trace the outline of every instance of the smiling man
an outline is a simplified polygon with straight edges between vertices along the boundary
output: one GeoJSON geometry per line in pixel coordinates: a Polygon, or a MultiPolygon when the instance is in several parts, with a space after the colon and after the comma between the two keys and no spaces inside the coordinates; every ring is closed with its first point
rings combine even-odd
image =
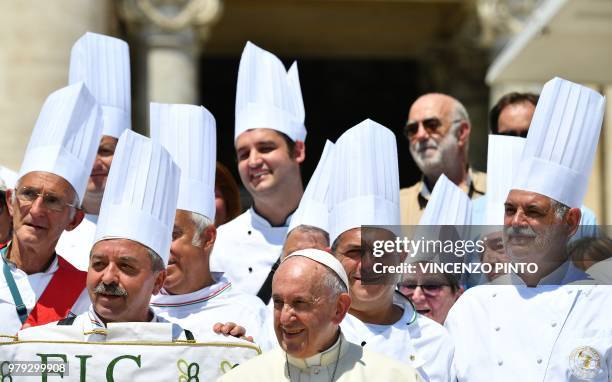
{"type": "Polygon", "coordinates": [[[88,301],[85,286],[85,273],[77,270],[54,250],[62,231],[75,229],[84,217],[79,209],[95,154],[95,148],[100,139],[102,126],[99,106],[82,82],[53,92],[45,102],[31,136],[15,188],[6,191],[6,207],[12,218],[13,231],[11,241],[1,250],[3,271],[0,277],[0,334],[13,335],[22,327],[36,326],[64,318],[70,312],[77,314],[87,309],[88,301]]]}
{"type": "Polygon", "coordinates": [[[303,192],[300,167],[305,158],[305,146],[306,130],[304,124],[304,110],[296,63],[287,72],[282,62],[272,54],[248,42],[243,52],[239,67],[236,102],[235,147],[241,181],[253,199],[253,205],[246,212],[219,228],[217,240],[211,258],[211,271],[224,273],[237,290],[261,297],[267,305],[270,295],[270,284],[265,282],[279,258],[291,215],[297,208],[303,192]]]}
{"type": "MultiPolygon", "coordinates": [[[[134,333],[139,333],[136,323],[154,322],[167,323],[165,319],[157,316],[149,306],[151,296],[159,292],[166,278],[166,265],[170,247],[172,226],[176,209],[180,176],[180,171],[166,150],[161,145],[127,129],[120,138],[113,168],[110,172],[97,226],[94,243],[90,256],[90,264],[87,275],[87,288],[91,302],[89,310],[77,316],[71,316],[59,321],[57,325],[72,325],[80,341],[105,341],[107,324],[130,322],[135,324],[134,333]]],[[[193,339],[192,334],[174,323],[169,330],[167,325],[159,326],[160,333],[167,335],[166,341],[181,339],[193,339]]]]}
{"type": "Polygon", "coordinates": [[[348,291],[348,280],[341,264],[328,252],[315,249],[306,249],[291,253],[280,265],[273,279],[274,326],[280,349],[276,349],[253,359],[239,366],[218,381],[370,381],[374,380],[393,381],[420,381],[417,372],[408,366],[371,352],[347,341],[341,332],[339,325],[347,313],[351,300],[348,291]]]}
{"type": "Polygon", "coordinates": [[[445,323],[456,343],[455,362],[456,373],[459,381],[550,381],[609,380],[612,375],[612,326],[610,322],[612,299],[609,285],[588,285],[587,275],[573,265],[569,258],[567,243],[577,230],[580,219],[580,207],[585,194],[601,128],[606,98],[589,88],[555,77],[545,84],[533,117],[524,149],[503,208],[498,210],[504,221],[503,238],[508,257],[514,262],[530,262],[537,265],[537,272],[519,272],[498,277],[494,285],[483,285],[468,289],[451,309],[445,323]],[[474,347],[473,338],[479,338],[479,345],[474,347]]]}
{"type": "Polygon", "coordinates": [[[72,264],[79,269],[87,270],[89,259],[88,255],[94,240],[95,231],[103,195],[118,139],[124,130],[131,128],[131,118],[130,67],[129,48],[126,42],[113,37],[87,32],[73,45],[70,58],[69,83],[83,81],[101,107],[103,126],[102,134],[82,205],[85,216],[82,222],[76,229],[62,234],[57,246],[58,250],[72,264]]]}
{"type": "Polygon", "coordinates": [[[471,169],[468,160],[468,151],[471,126],[468,114],[465,108],[459,101],[452,97],[441,93],[429,93],[420,97],[411,105],[407,122],[404,128],[404,134],[409,142],[409,149],[413,159],[423,174],[422,180],[409,188],[405,188],[400,191],[400,201],[401,223],[405,225],[417,225],[429,199],[432,190],[440,176],[444,174],[454,183],[467,193],[472,200],[484,195],[486,184],[486,174],[471,169]]]}
{"type": "Polygon", "coordinates": [[[150,128],[152,140],[162,144],[172,156],[181,170],[181,179],[166,278],[162,292],[153,297],[151,306],[157,314],[172,321],[193,332],[199,341],[213,337],[213,326],[219,322],[239,323],[263,350],[273,347],[273,337],[268,333],[269,315],[265,305],[255,296],[236,291],[231,282],[222,276],[215,282],[209,268],[209,257],[216,240],[216,229],[213,223],[215,216],[215,190],[216,125],[213,115],[202,106],[150,103],[150,128]]]}
{"type": "Polygon", "coordinates": [[[398,265],[400,258],[395,254],[386,254],[379,260],[372,256],[371,250],[375,240],[394,240],[394,232],[399,224],[399,180],[396,141],[392,132],[383,126],[367,119],[346,132],[336,141],[334,164],[330,194],[330,236],[333,253],[347,272],[352,302],[348,315],[342,323],[342,329],[348,340],[369,349],[414,367],[425,381],[449,381],[452,362],[453,348],[449,335],[443,327],[418,313],[408,300],[395,291],[395,285],[399,280],[397,274],[381,274],[374,271],[374,264],[382,260],[382,265],[398,265]]]}

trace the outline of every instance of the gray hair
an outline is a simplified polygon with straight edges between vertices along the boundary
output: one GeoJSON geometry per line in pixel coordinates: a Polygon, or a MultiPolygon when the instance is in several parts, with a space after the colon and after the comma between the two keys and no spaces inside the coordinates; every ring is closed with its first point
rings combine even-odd
{"type": "Polygon", "coordinates": [[[348,288],[340,278],[335,272],[322,265],[325,268],[322,276],[321,285],[325,290],[329,291],[332,298],[337,298],[340,294],[344,293],[348,293],[348,288]]]}
{"type": "Polygon", "coordinates": [[[553,208],[556,219],[559,220],[563,219],[563,218],[570,209],[570,207],[564,204],[553,199],[551,199],[551,208],[553,208]]]}
{"type": "Polygon", "coordinates": [[[150,248],[146,247],[147,252],[151,261],[152,266],[151,267],[152,272],[155,273],[162,271],[165,269],[165,264],[161,257],[154,251],[150,248]]]}
{"type": "Polygon", "coordinates": [[[194,234],[192,240],[192,246],[200,247],[202,243],[200,238],[204,230],[213,224],[212,220],[205,216],[195,212],[191,212],[191,218],[193,222],[195,227],[194,234]]]}

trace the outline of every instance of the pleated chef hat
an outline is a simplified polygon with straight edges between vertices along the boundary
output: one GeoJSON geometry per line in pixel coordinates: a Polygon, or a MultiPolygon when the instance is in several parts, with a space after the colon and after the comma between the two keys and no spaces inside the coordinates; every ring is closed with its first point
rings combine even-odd
{"type": "Polygon", "coordinates": [[[118,138],[124,130],[131,128],[130,64],[128,44],[119,39],[99,34],[87,32],[73,45],[71,53],[69,79],[70,84],[81,81],[85,83],[102,108],[103,119],[104,123],[103,134],[118,138]]]}
{"type": "Polygon", "coordinates": [[[160,144],[127,129],[120,137],[114,156],[102,202],[94,242],[109,239],[127,239],[135,241],[151,249],[162,258],[165,265],[168,261],[177,202],[180,177],[180,169],[173,161],[170,155],[160,144]]]}
{"type": "Polygon", "coordinates": [[[452,182],[443,174],[438,179],[432,191],[431,196],[420,220],[418,225],[442,225],[467,226],[471,224],[471,202],[467,194],[452,182]]]}
{"type": "Polygon", "coordinates": [[[30,172],[39,171],[52,173],[63,178],[72,185],[81,203],[82,202],[102,133],[102,123],[100,107],[83,82],[79,82],[56,91],[49,95],[42,108],[33,131],[18,175],[19,179],[30,172]]]}
{"type": "Polygon", "coordinates": [[[150,128],[151,138],[165,147],[181,170],[181,176],[178,199],[177,208],[197,213],[205,216],[214,221],[215,216],[215,177],[216,155],[216,123],[214,117],[208,110],[201,106],[178,104],[168,104],[150,103],[150,128]]]}
{"type": "Polygon", "coordinates": [[[399,211],[399,178],[396,141],[394,134],[387,128],[371,120],[367,119],[345,132],[336,142],[330,194],[331,209],[330,216],[330,239],[332,243],[341,234],[347,230],[365,225],[372,225],[379,226],[383,225],[396,226],[400,224],[399,211]]]}
{"type": "Polygon", "coordinates": [[[235,120],[235,140],[245,131],[256,128],[268,128],[276,130],[285,134],[295,141],[306,141],[306,129],[304,125],[305,114],[298,74],[297,63],[293,64],[287,73],[284,65],[275,55],[260,48],[248,41],[242,53],[239,67],[236,97],[235,120]]]}
{"type": "Polygon", "coordinates": [[[559,78],[554,78],[545,84],[536,107],[527,138],[520,165],[511,188],[538,193],[549,197],[570,207],[580,208],[585,195],[603,119],[605,103],[605,97],[587,87],[559,78]]]}
{"type": "Polygon", "coordinates": [[[333,164],[334,144],[328,140],[325,145],[317,167],[312,175],[301,199],[299,206],[293,215],[287,232],[300,225],[308,225],[317,227],[329,233],[329,205],[328,201],[330,182],[333,164]]]}
{"type": "Polygon", "coordinates": [[[502,226],[504,223],[504,205],[511,187],[514,177],[517,171],[526,140],[525,138],[509,136],[495,135],[489,135],[488,140],[487,183],[485,223],[492,226],[502,226]]]}

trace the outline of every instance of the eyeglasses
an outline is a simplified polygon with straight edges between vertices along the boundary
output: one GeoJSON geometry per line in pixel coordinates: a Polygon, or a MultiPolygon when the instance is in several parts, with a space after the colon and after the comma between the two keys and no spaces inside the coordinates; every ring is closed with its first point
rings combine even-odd
{"type": "Polygon", "coordinates": [[[499,132],[498,131],[497,135],[508,136],[513,136],[518,137],[527,138],[528,132],[528,130],[524,130],[519,132],[510,130],[511,131],[499,132]]]}
{"type": "Polygon", "coordinates": [[[442,284],[404,284],[402,283],[397,285],[400,292],[408,297],[414,293],[419,286],[423,293],[428,296],[433,297],[437,296],[445,286],[449,286],[450,285],[442,284]]]}
{"type": "Polygon", "coordinates": [[[30,205],[41,196],[43,199],[43,203],[47,209],[54,211],[59,212],[63,211],[66,206],[77,208],[77,206],[73,204],[65,202],[59,197],[53,194],[49,193],[43,193],[36,189],[30,187],[24,186],[17,189],[16,194],[17,199],[24,205],[30,205]]]}
{"type": "MultiPolygon", "coordinates": [[[[430,134],[435,132],[442,126],[443,122],[439,118],[435,117],[427,118],[420,121],[409,121],[404,127],[403,133],[409,140],[417,134],[419,127],[419,123],[422,124],[424,129],[430,134]]],[[[451,122],[451,125],[463,121],[463,119],[456,119],[451,122]]]]}

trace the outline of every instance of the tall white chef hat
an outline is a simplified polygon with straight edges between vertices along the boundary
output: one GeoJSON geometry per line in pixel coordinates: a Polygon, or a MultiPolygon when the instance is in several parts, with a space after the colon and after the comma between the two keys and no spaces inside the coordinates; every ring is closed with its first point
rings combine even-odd
{"type": "Polygon", "coordinates": [[[125,129],[130,129],[131,125],[130,61],[129,56],[129,49],[127,43],[119,39],[95,33],[87,32],[73,45],[71,53],[69,79],[70,84],[81,81],[85,83],[102,108],[104,125],[102,134],[118,138],[125,129]]]}
{"type": "Polygon", "coordinates": [[[285,134],[295,141],[306,141],[306,129],[304,125],[305,114],[298,74],[297,63],[293,64],[287,73],[284,64],[275,55],[262,49],[250,42],[247,42],[240,61],[237,84],[235,116],[235,140],[245,131],[256,128],[268,128],[276,130],[285,134]]]}
{"type": "Polygon", "coordinates": [[[419,222],[419,225],[442,225],[467,226],[471,224],[471,202],[467,194],[452,182],[443,174],[438,179],[435,185],[430,198],[419,222]]]}
{"type": "Polygon", "coordinates": [[[216,155],[216,125],[214,117],[208,110],[201,106],[178,104],[168,104],[150,103],[150,128],[151,138],[165,147],[181,170],[181,177],[177,208],[197,213],[206,216],[213,221],[215,217],[215,177],[216,155]]]}
{"type": "Polygon", "coordinates": [[[387,128],[371,120],[367,119],[345,132],[336,142],[330,196],[331,205],[330,218],[330,242],[334,242],[337,237],[347,230],[365,225],[382,226],[380,225],[395,226],[400,225],[399,210],[399,178],[396,140],[394,134],[387,128]]]}
{"type": "Polygon", "coordinates": [[[42,108],[30,138],[18,177],[19,179],[30,172],[37,171],[49,172],[62,177],[72,185],[81,203],[82,202],[102,133],[102,122],[100,109],[95,100],[83,83],[79,82],[56,91],[49,95],[42,108]]]}
{"type": "Polygon", "coordinates": [[[499,135],[489,135],[488,142],[487,181],[486,206],[485,221],[487,225],[496,226],[502,226],[504,223],[504,205],[511,187],[514,177],[518,170],[519,164],[526,140],[525,138],[499,135]]]}
{"type": "Polygon", "coordinates": [[[559,78],[554,78],[545,84],[539,99],[529,130],[520,166],[511,188],[538,193],[549,197],[570,207],[579,208],[586,192],[603,118],[605,103],[605,97],[587,87],[559,78]]]}
{"type": "Polygon", "coordinates": [[[293,215],[287,232],[291,232],[291,230],[300,225],[308,225],[317,227],[329,233],[329,205],[328,201],[330,182],[333,164],[334,144],[328,140],[325,145],[318,164],[305,190],[298,207],[293,215]]]}
{"type": "MultiPolygon", "coordinates": [[[[432,191],[431,196],[420,220],[414,236],[418,240],[423,240],[422,238],[429,240],[438,240],[440,241],[465,239],[470,230],[471,218],[471,201],[467,194],[442,174],[438,179],[432,191]]],[[[446,254],[442,253],[430,253],[422,251],[406,258],[408,262],[420,261],[451,262],[461,261],[461,257],[455,255],[451,253],[446,254]]]]}
{"type": "Polygon", "coordinates": [[[135,241],[149,248],[161,257],[165,264],[168,260],[178,196],[180,177],[180,169],[173,161],[170,155],[160,144],[127,129],[120,137],[109,174],[101,206],[94,242],[109,239],[127,239],[135,241]]]}

